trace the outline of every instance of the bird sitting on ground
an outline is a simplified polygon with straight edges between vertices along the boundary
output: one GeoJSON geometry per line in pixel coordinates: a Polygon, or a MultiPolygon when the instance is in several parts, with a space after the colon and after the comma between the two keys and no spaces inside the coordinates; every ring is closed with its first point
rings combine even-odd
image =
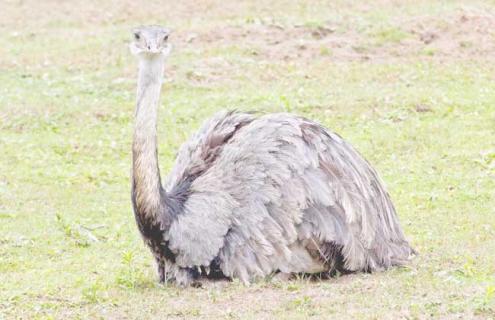
{"type": "Polygon", "coordinates": [[[181,146],[174,166],[163,185],[160,174],[157,153],[157,115],[165,61],[170,51],[169,30],[159,26],[144,26],[134,30],[130,49],[139,61],[137,100],[132,148],[132,201],[137,225],[145,242],[150,248],[156,261],[160,282],[175,281],[180,287],[195,284],[203,278],[216,277],[237,278],[246,283],[274,274],[330,274],[334,272],[378,271],[405,264],[414,252],[404,236],[391,200],[375,170],[353,147],[339,136],[315,122],[296,115],[282,113],[261,115],[239,112],[220,112],[204,123],[200,130],[181,146]]]}

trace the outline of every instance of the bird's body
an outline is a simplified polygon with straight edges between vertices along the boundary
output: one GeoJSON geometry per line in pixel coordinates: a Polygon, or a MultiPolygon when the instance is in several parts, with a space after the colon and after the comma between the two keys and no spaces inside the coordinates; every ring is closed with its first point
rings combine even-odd
{"type": "Polygon", "coordinates": [[[152,70],[163,68],[163,64],[144,60],[140,68],[140,85],[147,84],[147,88],[138,89],[138,103],[133,148],[133,201],[136,221],[146,243],[150,246],[157,262],[161,280],[172,279],[183,285],[208,274],[209,269],[216,275],[240,279],[246,283],[277,272],[288,273],[315,273],[339,271],[374,271],[405,263],[413,252],[401,230],[394,207],[377,174],[365,160],[343,139],[315,122],[290,114],[259,115],[234,112],[221,112],[205,123],[201,129],[180,148],[175,165],[162,188],[156,156],[156,109],[161,81],[155,81],[152,70]]]}

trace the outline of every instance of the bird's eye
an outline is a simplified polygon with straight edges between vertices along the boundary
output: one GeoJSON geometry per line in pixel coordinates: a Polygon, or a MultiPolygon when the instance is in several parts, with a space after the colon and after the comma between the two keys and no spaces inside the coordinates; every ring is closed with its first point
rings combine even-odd
{"type": "Polygon", "coordinates": [[[164,40],[166,42],[168,39],[169,35],[165,35],[163,38],[163,42],[164,40]]]}
{"type": "Polygon", "coordinates": [[[135,40],[140,40],[140,34],[136,32],[135,34],[134,32],[134,36],[135,40]]]}

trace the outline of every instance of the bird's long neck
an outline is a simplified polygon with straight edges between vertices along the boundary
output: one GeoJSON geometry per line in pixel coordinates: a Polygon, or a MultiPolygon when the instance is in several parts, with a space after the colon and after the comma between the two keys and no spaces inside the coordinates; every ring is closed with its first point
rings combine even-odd
{"type": "Polygon", "coordinates": [[[160,93],[163,78],[164,58],[160,56],[152,59],[144,59],[140,60],[138,82],[136,112],[132,151],[133,151],[132,176],[133,198],[137,214],[149,217],[154,217],[161,208],[165,194],[162,189],[157,152],[157,117],[160,93]]]}

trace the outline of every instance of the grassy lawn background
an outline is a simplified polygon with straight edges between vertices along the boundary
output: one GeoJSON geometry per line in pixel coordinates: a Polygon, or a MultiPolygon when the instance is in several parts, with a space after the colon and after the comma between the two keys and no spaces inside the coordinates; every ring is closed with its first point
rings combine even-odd
{"type": "Polygon", "coordinates": [[[64,1],[4,0],[0,4],[0,319],[135,318],[271,319],[344,318],[374,319],[495,318],[495,1],[373,1],[371,5],[360,1],[194,1],[141,3],[128,1],[64,1]],[[165,174],[172,164],[177,148],[207,117],[222,109],[289,111],[315,119],[345,137],[378,169],[395,203],[408,238],[420,254],[409,267],[376,274],[357,274],[315,283],[303,279],[282,283],[264,281],[246,288],[238,283],[212,283],[200,290],[158,286],[150,253],[144,246],[136,228],[130,202],[130,151],[136,79],[136,62],[126,49],[131,27],[152,22],[172,27],[174,49],[168,64],[159,121],[160,163],[165,174]]]}

